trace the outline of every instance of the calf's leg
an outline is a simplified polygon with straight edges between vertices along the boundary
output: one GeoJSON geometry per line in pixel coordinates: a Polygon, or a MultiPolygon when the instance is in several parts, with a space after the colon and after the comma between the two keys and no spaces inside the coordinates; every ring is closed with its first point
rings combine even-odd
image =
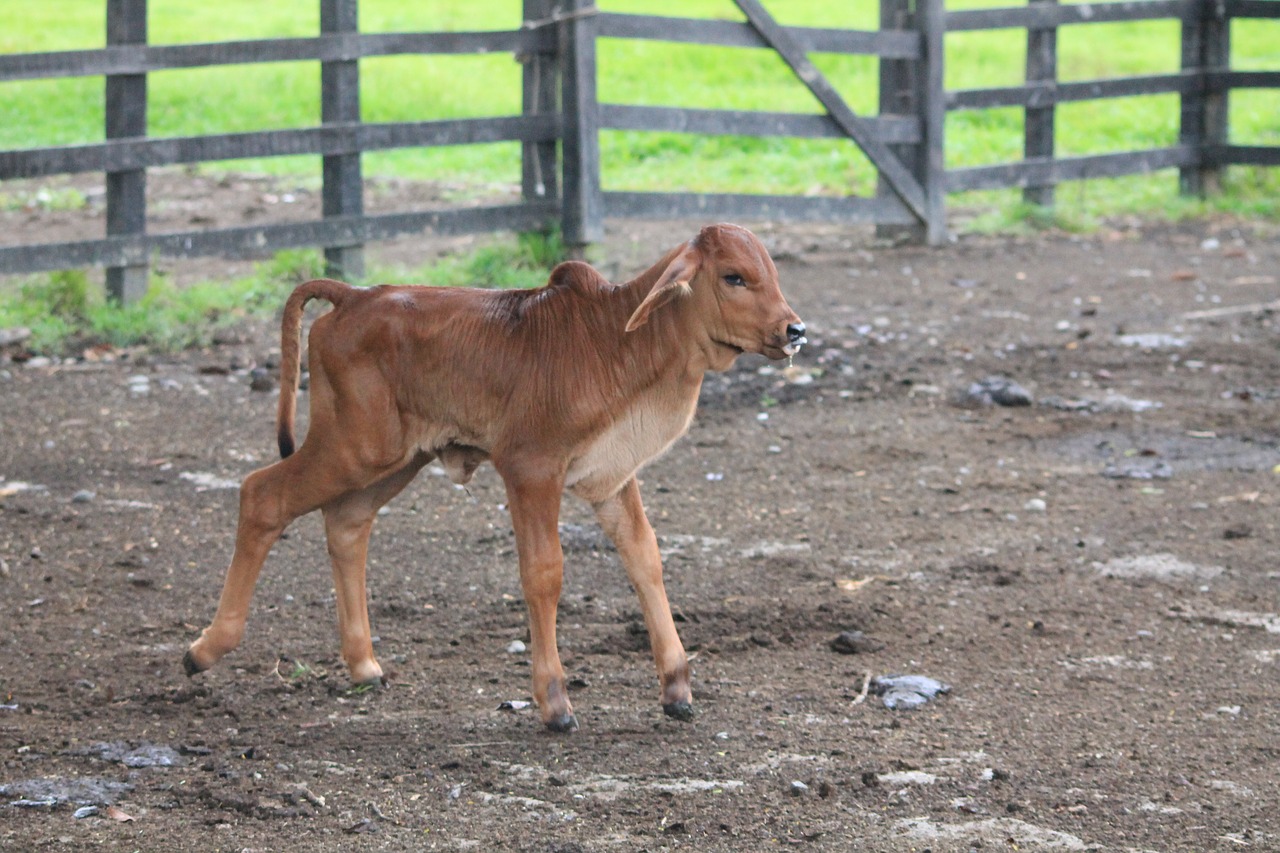
{"type": "Polygon", "coordinates": [[[307,454],[300,452],[291,457],[249,474],[241,486],[239,500],[239,517],[235,547],[214,618],[184,655],[184,670],[189,676],[205,670],[239,645],[242,638],[253,592],[263,564],[271,548],[285,528],[295,519],[319,506],[309,489],[304,486],[308,469],[307,454]]]}
{"type": "Polygon", "coordinates": [[[616,547],[638,596],[651,642],[651,647],[660,681],[662,707],[668,716],[687,721],[693,718],[689,665],[674,624],[662,577],[662,565],[655,534],[645,515],[637,482],[633,476],[615,496],[593,505],[599,522],[616,547]]]}
{"type": "Polygon", "coordinates": [[[374,655],[367,605],[366,586],[367,549],[372,527],[378,510],[399,493],[432,457],[422,452],[400,470],[362,490],[346,494],[322,506],[328,549],[332,563],[342,655],[354,683],[375,686],[383,683],[383,670],[374,655]]]}
{"type": "Polygon", "coordinates": [[[263,564],[272,546],[286,527],[297,518],[353,492],[359,492],[387,474],[386,470],[370,469],[355,461],[342,465],[338,454],[328,452],[317,440],[287,458],[250,474],[241,486],[236,544],[214,618],[184,655],[183,663],[188,676],[204,671],[239,645],[242,638],[253,592],[263,564]]]}
{"type": "Polygon", "coordinates": [[[517,545],[521,583],[528,612],[531,641],[532,691],[544,724],[553,731],[566,732],[579,728],[567,695],[563,668],[558,655],[556,640],[556,620],[563,575],[563,556],[558,533],[558,516],[563,483],[562,475],[532,476],[524,472],[513,472],[499,467],[507,487],[508,499],[517,545]]]}

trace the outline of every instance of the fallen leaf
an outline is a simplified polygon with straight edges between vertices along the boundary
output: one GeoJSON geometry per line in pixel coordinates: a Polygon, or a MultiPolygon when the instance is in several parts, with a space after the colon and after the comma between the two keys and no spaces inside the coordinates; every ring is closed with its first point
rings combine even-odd
{"type": "Polygon", "coordinates": [[[114,806],[108,806],[105,813],[108,818],[118,822],[133,822],[135,818],[114,806]]]}

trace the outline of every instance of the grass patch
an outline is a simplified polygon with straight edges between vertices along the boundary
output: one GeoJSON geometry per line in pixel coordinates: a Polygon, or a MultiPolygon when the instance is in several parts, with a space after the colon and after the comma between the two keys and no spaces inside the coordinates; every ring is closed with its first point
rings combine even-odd
{"type": "MultiPolygon", "coordinates": [[[[26,278],[0,293],[0,328],[26,327],[32,332],[25,346],[37,353],[67,355],[101,343],[120,348],[143,345],[162,352],[210,344],[221,331],[253,319],[269,318],[278,313],[291,290],[300,282],[323,275],[324,265],[321,250],[284,251],[258,266],[250,276],[229,282],[206,282],[178,288],[162,275],[153,274],[147,295],[135,305],[120,306],[107,301],[101,287],[92,285],[86,272],[73,270],[26,278]]],[[[566,251],[557,231],[525,233],[502,239],[462,254],[448,256],[420,269],[378,269],[370,279],[382,283],[409,283],[433,285],[521,288],[544,285],[551,268],[562,259],[566,251]]]]}

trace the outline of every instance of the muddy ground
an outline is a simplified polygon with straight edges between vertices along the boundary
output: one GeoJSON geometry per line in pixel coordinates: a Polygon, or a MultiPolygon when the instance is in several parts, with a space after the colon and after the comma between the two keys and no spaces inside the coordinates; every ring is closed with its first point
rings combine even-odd
{"type": "MultiPolygon", "coordinates": [[[[785,292],[809,325],[811,343],[789,369],[750,356],[708,383],[691,433],[643,473],[643,491],[666,558],[667,584],[693,664],[697,718],[690,724],[663,718],[639,610],[619,564],[582,504],[566,500],[562,518],[567,564],[559,640],[582,730],[567,736],[545,732],[530,707],[524,616],[502,487],[489,467],[465,491],[426,471],[378,520],[370,561],[371,613],[390,687],[370,694],[351,690],[338,657],[333,596],[319,519],[300,520],[267,561],[244,645],[207,674],[185,678],[181,653],[211,615],[232,545],[238,479],[273,458],[275,393],[250,389],[250,368],[274,365],[275,331],[255,328],[209,351],[0,365],[0,846],[6,849],[221,850],[600,850],[1123,851],[1280,850],[1280,570],[1276,507],[1280,473],[1280,248],[1274,228],[1217,220],[1179,225],[1122,223],[1083,237],[965,238],[942,250],[877,246],[868,233],[827,227],[758,227],[778,256],[785,292]],[[865,680],[894,673],[932,676],[951,690],[915,710],[889,710],[865,680]],[[1029,406],[972,400],[969,387],[990,376],[1018,382],[1029,406]],[[852,655],[831,647],[847,631],[864,632],[852,655]]],[[[695,223],[612,224],[604,254],[616,269],[634,271],[689,234],[695,223]]],[[[402,258],[440,250],[424,239],[376,249],[402,258]]],[[[26,219],[10,211],[7,237],[26,219]]]]}

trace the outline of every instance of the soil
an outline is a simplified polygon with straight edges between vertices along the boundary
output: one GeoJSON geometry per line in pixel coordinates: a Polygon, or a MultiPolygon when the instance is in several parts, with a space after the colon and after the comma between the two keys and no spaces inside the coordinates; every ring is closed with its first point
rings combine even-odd
{"type": "MultiPolygon", "coordinates": [[[[0,847],[16,850],[596,850],[1125,851],[1280,850],[1280,572],[1276,507],[1280,473],[1280,246],[1274,227],[1218,220],[1173,225],[1125,221],[1085,236],[966,237],[943,249],[883,246],[859,229],[756,224],[778,258],[785,293],[808,324],[811,344],[788,367],[745,356],[730,373],[709,377],[691,432],[643,472],[643,491],[665,555],[667,586],[694,669],[695,721],[664,718],[638,607],[619,563],[583,505],[567,499],[561,516],[567,563],[559,637],[581,731],[561,736],[543,730],[530,700],[525,620],[502,484],[487,466],[465,490],[427,471],[378,519],[370,560],[371,616],[390,686],[370,693],[351,689],[338,655],[333,596],[319,519],[302,518],[276,547],[260,580],[244,645],[209,672],[187,679],[180,657],[212,613],[234,537],[237,481],[273,458],[275,395],[256,368],[274,366],[275,330],[253,327],[211,349],[170,355],[133,351],[0,365],[0,847]],[[868,681],[891,674],[928,675],[951,688],[917,708],[890,710],[868,681]]],[[[635,271],[690,234],[698,223],[612,223],[602,252],[608,270],[635,271]]],[[[423,238],[370,249],[373,255],[421,259],[455,244],[423,238]]],[[[40,232],[40,215],[9,212],[6,239],[40,232]]]]}

